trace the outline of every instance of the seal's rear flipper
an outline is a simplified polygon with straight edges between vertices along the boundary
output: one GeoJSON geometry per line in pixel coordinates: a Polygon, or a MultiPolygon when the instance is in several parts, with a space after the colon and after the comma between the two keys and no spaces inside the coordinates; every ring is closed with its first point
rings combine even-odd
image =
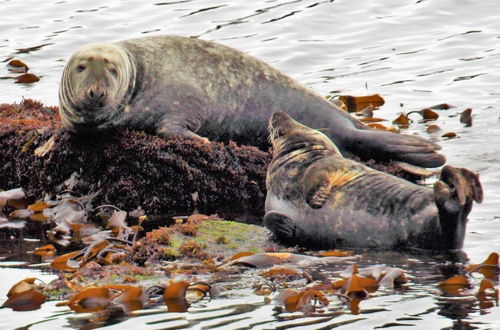
{"type": "Polygon", "coordinates": [[[441,172],[440,179],[434,185],[434,195],[436,204],[438,208],[442,234],[447,246],[445,248],[450,249],[462,247],[465,234],[465,226],[467,221],[467,217],[471,210],[473,201],[481,203],[483,199],[483,193],[481,184],[478,175],[464,168],[457,168],[450,166],[444,166],[441,172]]]}
{"type": "Polygon", "coordinates": [[[296,245],[298,242],[294,242],[295,238],[295,226],[292,220],[288,217],[283,214],[276,211],[270,211],[265,214],[264,219],[264,224],[268,229],[272,231],[277,241],[283,244],[288,245],[296,245]]]}
{"type": "Polygon", "coordinates": [[[380,161],[386,161],[391,160],[404,162],[423,167],[430,168],[442,166],[446,161],[445,156],[437,152],[441,147],[434,142],[415,136],[400,134],[384,131],[368,129],[358,129],[356,133],[356,140],[349,146],[346,147],[347,151],[361,157],[365,160],[373,159],[380,161]]]}

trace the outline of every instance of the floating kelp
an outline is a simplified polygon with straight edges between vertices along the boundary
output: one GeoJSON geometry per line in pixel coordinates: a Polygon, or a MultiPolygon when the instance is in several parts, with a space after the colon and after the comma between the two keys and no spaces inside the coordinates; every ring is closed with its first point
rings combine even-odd
{"type": "Polygon", "coordinates": [[[18,59],[13,59],[8,62],[9,71],[19,73],[24,73],[28,72],[29,68],[27,64],[22,61],[18,59]]]}
{"type": "Polygon", "coordinates": [[[464,124],[465,124],[466,127],[471,127],[472,125],[472,109],[470,108],[466,108],[460,115],[460,122],[464,124]]]}
{"type": "Polygon", "coordinates": [[[499,254],[495,252],[490,254],[486,260],[479,264],[474,264],[470,265],[466,268],[466,272],[469,274],[475,273],[479,273],[483,275],[487,279],[493,280],[498,275],[500,271],[499,264],[499,254]]]}
{"type": "MultiPolygon", "coordinates": [[[[253,288],[255,294],[263,296],[264,301],[272,303],[290,313],[323,313],[326,308],[348,309],[352,314],[361,314],[360,302],[382,291],[410,288],[414,285],[412,277],[408,277],[405,270],[384,265],[377,265],[360,268],[354,262],[361,257],[351,251],[325,251],[309,255],[282,250],[274,253],[241,251],[233,255],[217,256],[206,253],[204,256],[182,255],[170,261],[166,258],[148,262],[147,267],[142,267],[121,259],[108,263],[97,257],[101,251],[112,244],[112,238],[105,241],[97,241],[83,249],[60,255],[52,260],[51,266],[61,272],[59,279],[47,284],[37,282],[36,278],[28,278],[17,282],[7,294],[9,300],[3,305],[19,311],[37,309],[48,299],[67,300],[58,304],[67,307],[78,313],[92,313],[111,310],[129,315],[133,310],[164,307],[166,312],[187,312],[192,305],[204,300],[197,308],[210,305],[210,301],[244,288],[253,288]],[[319,264],[328,265],[329,272],[325,274],[319,264]],[[332,267],[338,269],[332,272],[332,267]]],[[[470,265],[464,268],[466,275],[453,275],[436,284],[443,293],[443,297],[470,297],[475,295],[482,309],[492,308],[498,300],[498,253],[492,253],[483,263],[470,265]],[[478,279],[469,276],[473,273],[481,274],[486,278],[478,279]]],[[[171,239],[182,226],[189,222],[188,218],[166,229],[153,231],[135,243],[139,246],[150,244],[171,244],[171,239]]],[[[190,221],[196,224],[192,239],[204,236],[200,231],[203,224],[219,220],[196,214],[190,221]]],[[[132,251],[125,245],[115,246],[115,250],[121,249],[126,254],[132,251]]],[[[252,225],[239,224],[244,227],[256,228],[252,225]]],[[[110,218],[118,216],[114,210],[110,218]]],[[[39,250],[53,250],[49,246],[39,250]]],[[[232,239],[232,233],[227,233],[227,238],[232,239]]]]}
{"type": "Polygon", "coordinates": [[[39,81],[41,79],[37,75],[28,72],[29,68],[27,64],[22,61],[18,59],[11,59],[8,63],[7,68],[10,73],[21,74],[15,77],[9,76],[5,77],[1,77],[1,79],[11,79],[15,80],[15,83],[26,84],[31,84],[39,81]]]}
{"type": "Polygon", "coordinates": [[[437,120],[439,117],[438,113],[429,108],[427,108],[417,111],[411,111],[407,114],[406,115],[407,118],[410,114],[417,113],[421,115],[424,121],[437,120]]]}
{"type": "Polygon", "coordinates": [[[358,112],[363,110],[368,107],[372,107],[377,108],[383,105],[385,101],[380,95],[376,94],[372,95],[360,96],[342,95],[338,97],[339,100],[343,102],[346,106],[349,112],[358,112]]]}

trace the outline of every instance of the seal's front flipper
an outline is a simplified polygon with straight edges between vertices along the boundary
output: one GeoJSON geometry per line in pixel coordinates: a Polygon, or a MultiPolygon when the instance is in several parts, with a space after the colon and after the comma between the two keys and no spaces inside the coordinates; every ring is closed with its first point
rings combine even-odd
{"type": "Polygon", "coordinates": [[[303,191],[306,203],[312,208],[315,209],[321,208],[326,201],[331,198],[334,193],[335,188],[347,183],[362,174],[358,169],[360,168],[344,166],[335,159],[331,159],[338,156],[331,156],[315,162],[314,164],[309,167],[304,175],[303,182],[303,191]]]}
{"type": "Polygon", "coordinates": [[[360,157],[364,160],[374,159],[380,161],[386,161],[391,160],[400,161],[423,167],[438,167],[442,165],[446,162],[446,158],[437,152],[441,147],[434,142],[415,136],[400,134],[384,131],[368,129],[358,129],[355,135],[356,139],[351,144],[346,147],[347,151],[352,153],[360,157]]]}
{"type": "Polygon", "coordinates": [[[283,214],[279,212],[275,211],[270,211],[265,214],[264,219],[264,224],[274,235],[277,241],[283,244],[288,245],[296,245],[297,243],[295,240],[295,226],[293,222],[290,218],[283,214]]]}
{"type": "Polygon", "coordinates": [[[209,139],[198,135],[185,126],[181,124],[173,122],[164,122],[157,128],[156,132],[159,136],[166,137],[180,136],[184,138],[193,140],[201,142],[206,144],[210,143],[209,139]]]}
{"type": "Polygon", "coordinates": [[[463,244],[463,239],[465,235],[465,228],[468,215],[472,208],[473,200],[480,204],[483,199],[483,191],[478,175],[464,168],[457,168],[450,166],[444,166],[441,172],[440,179],[434,185],[434,198],[439,211],[439,219],[444,240],[442,241],[448,245],[443,248],[451,249],[454,248],[461,248],[463,244]]]}

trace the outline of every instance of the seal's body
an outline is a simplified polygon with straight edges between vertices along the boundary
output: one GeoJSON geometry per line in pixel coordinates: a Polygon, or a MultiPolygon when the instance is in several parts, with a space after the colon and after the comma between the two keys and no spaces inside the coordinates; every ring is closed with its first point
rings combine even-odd
{"type": "Polygon", "coordinates": [[[323,130],[344,153],[357,156],[363,159],[398,160],[426,167],[440,166],[446,161],[443,155],[436,153],[440,146],[421,138],[370,129],[333,104],[262,61],[231,48],[216,43],[190,38],[171,36],[156,36],[129,40],[110,44],[91,44],[84,46],[73,55],[65,67],[60,88],[60,112],[63,125],[73,132],[89,134],[117,127],[148,130],[163,136],[179,135],[194,139],[203,137],[225,141],[229,140],[260,146],[267,146],[267,121],[275,111],[285,111],[306,125],[323,130]]]}
{"type": "Polygon", "coordinates": [[[300,124],[281,111],[273,115],[270,121],[270,133],[275,155],[269,166],[267,177],[266,213],[264,223],[275,235],[277,239],[285,244],[319,248],[348,247],[377,247],[381,248],[412,247],[433,250],[462,248],[467,217],[473,201],[482,202],[482,189],[477,175],[467,170],[446,166],[442,170],[440,180],[435,183],[434,188],[419,186],[388,174],[374,170],[354,161],[343,158],[336,146],[322,133],[300,124]]]}

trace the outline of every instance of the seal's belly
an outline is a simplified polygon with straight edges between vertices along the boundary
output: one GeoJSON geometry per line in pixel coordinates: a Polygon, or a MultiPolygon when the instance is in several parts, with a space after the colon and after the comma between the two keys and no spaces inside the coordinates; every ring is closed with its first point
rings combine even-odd
{"type": "Polygon", "coordinates": [[[309,236],[311,240],[316,240],[324,246],[365,247],[376,247],[387,248],[395,246],[408,238],[410,233],[406,225],[406,219],[390,218],[383,215],[375,216],[369,213],[365,210],[354,210],[346,208],[334,208],[326,208],[316,209],[308,208],[301,218],[296,219],[297,226],[305,236],[309,236]]]}
{"type": "Polygon", "coordinates": [[[294,239],[302,245],[326,248],[342,246],[347,247],[374,247],[387,248],[395,246],[406,240],[413,234],[413,230],[406,219],[390,218],[383,215],[375,216],[364,210],[354,210],[346,208],[327,208],[313,209],[304,202],[298,201],[293,202],[279,198],[272,193],[268,193],[266,200],[266,213],[275,212],[286,216],[290,222],[289,226],[293,227],[294,239]]]}

